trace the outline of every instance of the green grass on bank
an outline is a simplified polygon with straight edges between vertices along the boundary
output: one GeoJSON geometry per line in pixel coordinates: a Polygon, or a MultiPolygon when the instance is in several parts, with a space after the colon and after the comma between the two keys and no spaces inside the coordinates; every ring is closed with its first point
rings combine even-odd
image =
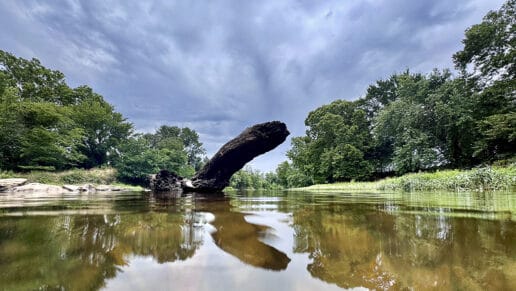
{"type": "Polygon", "coordinates": [[[420,173],[408,174],[398,177],[392,178],[388,178],[374,182],[352,182],[328,184],[319,184],[301,188],[296,188],[291,190],[314,191],[337,191],[370,190],[405,191],[409,192],[416,191],[508,191],[516,189],[516,164],[506,167],[489,167],[477,168],[470,170],[447,170],[430,173],[420,173]]]}
{"type": "Polygon", "coordinates": [[[135,190],[135,191],[144,189],[140,187],[124,184],[117,180],[117,174],[115,169],[111,168],[95,168],[90,170],[80,169],[74,169],[60,172],[38,171],[34,171],[23,173],[18,173],[10,171],[4,171],[0,172],[0,178],[24,178],[28,180],[28,183],[40,183],[54,185],[61,185],[72,184],[76,185],[83,184],[106,185],[114,185],[129,189],[135,190]]]}

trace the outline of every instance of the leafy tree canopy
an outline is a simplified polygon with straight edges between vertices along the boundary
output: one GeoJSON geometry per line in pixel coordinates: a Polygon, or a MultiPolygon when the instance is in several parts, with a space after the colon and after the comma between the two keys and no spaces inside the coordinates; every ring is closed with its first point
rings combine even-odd
{"type": "Polygon", "coordinates": [[[120,143],[132,134],[132,125],[97,93],[87,86],[71,88],[67,85],[61,72],[45,68],[37,59],[27,60],[0,50],[0,131],[0,157],[2,157],[1,168],[15,170],[46,167],[50,169],[64,169],[79,166],[89,168],[107,164],[110,156],[116,155],[120,143]]]}

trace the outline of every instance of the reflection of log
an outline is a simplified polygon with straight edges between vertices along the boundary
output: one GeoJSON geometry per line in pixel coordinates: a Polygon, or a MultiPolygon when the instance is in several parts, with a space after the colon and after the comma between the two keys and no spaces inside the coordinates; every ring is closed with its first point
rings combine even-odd
{"type": "Polygon", "coordinates": [[[273,149],[284,142],[289,133],[285,124],[278,121],[273,121],[255,125],[246,129],[239,135],[225,144],[203,168],[190,180],[180,178],[173,180],[175,187],[172,185],[167,186],[167,181],[161,181],[159,177],[165,177],[170,178],[170,174],[162,172],[154,177],[151,182],[151,188],[156,191],[169,191],[172,189],[192,191],[213,192],[220,191],[229,185],[229,181],[232,175],[243,167],[247,163],[257,156],[267,152],[273,149]]]}
{"type": "MultiPolygon", "coordinates": [[[[271,234],[271,228],[267,226],[250,223],[245,219],[245,214],[238,211],[233,211],[228,199],[223,196],[216,198],[211,194],[209,199],[205,198],[196,201],[196,211],[208,211],[216,217],[211,223],[217,231],[211,234],[216,245],[224,251],[234,256],[243,262],[250,265],[257,267],[275,271],[285,270],[291,260],[285,253],[263,242],[261,240],[271,234]]],[[[203,194],[198,194],[200,199],[203,194]]]]}

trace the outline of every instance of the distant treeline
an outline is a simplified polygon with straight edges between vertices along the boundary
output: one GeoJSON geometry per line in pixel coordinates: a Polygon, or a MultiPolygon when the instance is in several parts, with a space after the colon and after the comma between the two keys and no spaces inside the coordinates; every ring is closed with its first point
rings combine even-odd
{"type": "Polygon", "coordinates": [[[230,181],[230,187],[238,190],[245,189],[263,189],[272,190],[284,188],[280,184],[277,174],[273,172],[264,173],[257,170],[253,170],[250,166],[246,166],[245,168],[235,173],[232,177],[230,181]]]}
{"type": "Polygon", "coordinates": [[[37,59],[27,60],[0,50],[0,170],[19,171],[41,170],[46,171],[57,171],[75,168],[91,168],[112,165],[118,169],[119,178],[124,181],[142,183],[148,175],[165,168],[186,176],[193,174],[194,170],[200,167],[205,152],[197,134],[194,130],[172,126],[162,126],[153,134],[138,134],[134,132],[134,127],[101,96],[86,85],[71,89],[66,83],[63,73],[45,68],[37,59]]]}
{"type": "Polygon", "coordinates": [[[370,180],[389,175],[448,168],[453,169],[469,168],[482,164],[501,163],[514,161],[516,149],[516,31],[515,0],[509,0],[497,11],[488,12],[481,23],[467,29],[463,40],[464,48],[452,56],[459,76],[454,76],[447,70],[435,70],[429,74],[412,73],[408,70],[402,73],[395,74],[368,87],[365,96],[355,101],[338,100],[310,112],[305,121],[307,127],[306,136],[292,138],[292,147],[287,154],[290,161],[280,164],[276,171],[280,184],[287,187],[304,186],[316,183],[330,183],[338,181],[370,180]]]}

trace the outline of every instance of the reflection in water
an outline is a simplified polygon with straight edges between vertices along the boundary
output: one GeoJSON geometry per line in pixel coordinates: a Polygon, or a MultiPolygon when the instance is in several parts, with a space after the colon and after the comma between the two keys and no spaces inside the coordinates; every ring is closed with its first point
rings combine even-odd
{"type": "Polygon", "coordinates": [[[294,224],[296,229],[295,252],[308,252],[314,261],[306,267],[313,276],[346,288],[360,286],[376,289],[406,289],[404,288],[447,290],[510,290],[516,286],[516,224],[509,220],[494,221],[465,218],[454,218],[449,216],[450,209],[426,209],[427,215],[402,215],[392,212],[389,205],[375,207],[376,211],[365,212],[356,205],[335,205],[323,211],[308,206],[294,213],[294,224]]]}
{"type": "Polygon", "coordinates": [[[254,266],[277,271],[286,269],[290,260],[285,253],[280,251],[275,248],[260,241],[260,238],[264,238],[270,231],[269,227],[250,223],[246,221],[243,213],[231,211],[231,207],[228,198],[223,198],[218,200],[208,200],[202,204],[198,204],[197,207],[209,211],[214,214],[215,218],[211,224],[216,228],[216,232],[212,233],[212,236],[216,245],[226,252],[236,257],[245,263],[254,266]]]}
{"type": "Polygon", "coordinates": [[[105,279],[114,277],[120,267],[128,264],[128,255],[152,256],[159,262],[172,262],[178,260],[184,260],[192,256],[201,243],[201,236],[194,224],[199,218],[195,213],[188,214],[146,213],[126,215],[64,216],[60,217],[50,216],[29,219],[17,218],[4,218],[0,220],[0,279],[2,287],[7,290],[47,288],[63,288],[67,290],[97,289],[103,286],[105,279]]]}
{"type": "Polygon", "coordinates": [[[197,278],[198,274],[223,275],[228,282],[220,282],[219,276],[202,276],[206,289],[215,284],[221,288],[250,287],[244,283],[253,284],[254,289],[266,289],[292,286],[295,290],[345,287],[364,287],[373,289],[502,290],[516,290],[516,193],[498,196],[461,193],[447,195],[435,194],[412,196],[397,194],[384,196],[364,194],[313,194],[288,192],[224,196],[208,198],[200,196],[160,197],[143,194],[123,194],[111,197],[105,196],[72,197],[44,199],[27,203],[4,196],[0,202],[0,290],[64,289],[69,290],[90,290],[113,286],[106,283],[126,279],[123,272],[136,276],[147,266],[152,271],[159,269],[154,285],[166,289],[171,285],[160,285],[160,278],[171,277],[167,270],[156,266],[176,266],[177,278],[182,278],[190,266],[189,278],[197,278]],[[259,220],[247,215],[260,212],[259,220]],[[283,217],[281,221],[274,220],[278,213],[283,217]],[[260,224],[247,222],[252,218],[260,224]],[[264,272],[272,269],[281,272],[264,272]]]}

